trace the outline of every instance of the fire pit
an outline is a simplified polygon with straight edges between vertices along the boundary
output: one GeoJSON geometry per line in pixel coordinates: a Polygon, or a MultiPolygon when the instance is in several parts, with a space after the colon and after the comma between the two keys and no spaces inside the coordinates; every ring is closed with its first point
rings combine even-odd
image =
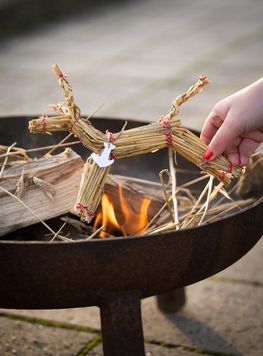
{"type": "MultiPolygon", "coordinates": [[[[7,236],[0,240],[0,282],[3,287],[0,296],[0,307],[22,309],[50,309],[95,306],[100,307],[101,315],[104,355],[144,355],[143,332],[139,299],[177,289],[199,281],[212,275],[231,265],[249,251],[261,237],[263,225],[263,204],[262,199],[241,212],[207,225],[150,236],[99,239],[88,241],[63,242],[13,241],[7,236]]],[[[0,118],[1,133],[5,133],[0,139],[0,143],[7,144],[16,140],[19,146],[28,147],[51,144],[63,137],[58,135],[37,137],[27,132],[27,123],[31,118],[0,118]]],[[[114,173],[125,174],[129,169],[129,174],[142,178],[157,179],[159,170],[165,166],[166,153],[164,149],[153,158],[149,155],[120,160],[113,168],[114,173]]],[[[96,119],[96,126],[102,130],[106,128],[116,132],[124,125],[121,120],[96,119]]],[[[180,167],[196,169],[189,163],[178,157],[180,167]]],[[[188,178],[183,174],[179,174],[179,185],[188,178]]],[[[73,148],[83,155],[87,154],[81,146],[73,148]]],[[[135,127],[141,124],[134,121],[129,121],[129,127],[135,127]]],[[[34,228],[36,236],[40,233],[38,223],[34,228]]],[[[26,240],[27,228],[22,231],[26,240]]]]}

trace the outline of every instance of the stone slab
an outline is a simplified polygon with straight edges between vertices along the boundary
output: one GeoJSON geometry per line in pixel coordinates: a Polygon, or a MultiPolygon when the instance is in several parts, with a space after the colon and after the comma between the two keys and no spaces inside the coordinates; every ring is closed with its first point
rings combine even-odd
{"type": "Polygon", "coordinates": [[[77,354],[94,336],[83,332],[78,332],[69,330],[65,330],[57,328],[46,327],[41,325],[7,319],[0,317],[0,354],[5,356],[14,355],[37,356],[41,355],[46,356],[72,356],[77,354]]]}
{"type": "Polygon", "coordinates": [[[234,279],[241,280],[253,283],[261,283],[263,286],[263,266],[262,262],[263,258],[263,238],[244,256],[240,260],[220,273],[215,276],[222,277],[232,278],[234,279]]]}
{"type": "MultiPolygon", "coordinates": [[[[146,356],[193,356],[196,354],[195,353],[182,350],[183,349],[179,347],[177,348],[171,348],[153,345],[147,344],[145,346],[145,352],[146,356]]],[[[88,355],[97,356],[102,356],[103,354],[103,350],[102,345],[100,345],[89,351],[88,355]]],[[[206,355],[206,352],[201,354],[206,355]]]]}
{"type": "Polygon", "coordinates": [[[187,288],[187,303],[184,309],[176,315],[168,314],[164,314],[157,310],[154,299],[150,298],[143,301],[143,316],[145,337],[151,339],[159,340],[182,345],[189,345],[216,352],[223,352],[238,355],[250,355],[257,356],[261,355],[263,347],[262,312],[263,288],[258,288],[217,282],[206,280],[191,286],[187,288]]]}
{"type": "Polygon", "coordinates": [[[28,310],[0,309],[0,312],[7,313],[12,313],[10,314],[25,316],[38,318],[46,320],[62,322],[68,323],[76,325],[87,326],[96,330],[100,330],[101,325],[100,320],[99,308],[95,307],[89,307],[87,308],[76,308],[68,309],[46,310],[28,310]]]}

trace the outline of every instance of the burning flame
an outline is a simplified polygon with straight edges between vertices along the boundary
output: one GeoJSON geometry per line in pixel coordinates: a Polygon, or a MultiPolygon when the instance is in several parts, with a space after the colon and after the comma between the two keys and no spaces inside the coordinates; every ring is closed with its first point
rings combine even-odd
{"type": "Polygon", "coordinates": [[[100,237],[104,238],[113,231],[119,230],[124,236],[135,235],[141,235],[148,223],[148,208],[151,202],[150,198],[143,198],[138,215],[130,208],[123,194],[122,186],[119,184],[119,197],[121,210],[124,217],[124,223],[121,225],[117,220],[113,204],[105,193],[102,195],[101,204],[101,211],[97,215],[94,225],[94,231],[98,228],[99,224],[104,226],[104,231],[101,230],[100,237]]]}

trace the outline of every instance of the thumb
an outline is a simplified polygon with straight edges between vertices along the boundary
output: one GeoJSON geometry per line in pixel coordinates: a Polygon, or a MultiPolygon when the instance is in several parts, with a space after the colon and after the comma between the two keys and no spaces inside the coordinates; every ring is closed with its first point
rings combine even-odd
{"type": "Polygon", "coordinates": [[[203,158],[206,160],[214,159],[226,151],[228,147],[233,146],[236,139],[240,134],[240,128],[235,123],[229,112],[225,120],[212,139],[209,144],[205,153],[204,154],[203,158]]]}

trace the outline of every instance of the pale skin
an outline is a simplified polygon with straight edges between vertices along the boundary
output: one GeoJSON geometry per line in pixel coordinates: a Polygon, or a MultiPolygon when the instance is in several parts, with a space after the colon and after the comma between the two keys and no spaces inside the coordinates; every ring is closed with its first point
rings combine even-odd
{"type": "Polygon", "coordinates": [[[219,101],[213,108],[206,120],[201,133],[201,138],[208,146],[203,158],[206,160],[213,160],[221,154],[224,154],[229,161],[234,166],[247,165],[252,154],[263,141],[263,77],[256,82],[241,90],[219,101]]]}

